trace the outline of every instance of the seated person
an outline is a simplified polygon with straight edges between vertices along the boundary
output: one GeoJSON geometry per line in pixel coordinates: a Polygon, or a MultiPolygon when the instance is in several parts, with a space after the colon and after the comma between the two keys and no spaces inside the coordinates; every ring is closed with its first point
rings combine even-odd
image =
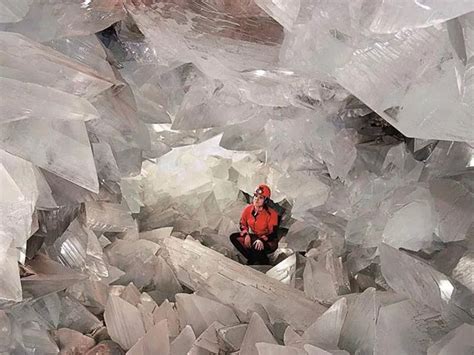
{"type": "Polygon", "coordinates": [[[276,211],[268,206],[271,194],[271,189],[266,185],[262,184],[257,187],[253,197],[253,203],[245,207],[241,215],[240,224],[240,233],[233,233],[230,237],[231,242],[244,257],[248,260],[248,264],[252,265],[256,264],[261,265],[269,264],[268,255],[276,250],[278,245],[277,231],[278,223],[278,215],[276,211]]]}

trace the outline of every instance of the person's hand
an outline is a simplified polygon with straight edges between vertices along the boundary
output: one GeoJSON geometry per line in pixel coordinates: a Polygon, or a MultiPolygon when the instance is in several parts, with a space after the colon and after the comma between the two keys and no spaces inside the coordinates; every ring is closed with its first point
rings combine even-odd
{"type": "Polygon", "coordinates": [[[268,241],[268,236],[266,235],[262,235],[260,238],[264,241],[268,241]]]}
{"type": "Polygon", "coordinates": [[[264,245],[262,241],[260,240],[256,240],[253,245],[254,245],[254,248],[259,251],[264,249],[264,245]]]}
{"type": "Polygon", "coordinates": [[[251,246],[251,239],[249,234],[246,234],[244,240],[244,245],[246,248],[250,248],[251,246]]]}

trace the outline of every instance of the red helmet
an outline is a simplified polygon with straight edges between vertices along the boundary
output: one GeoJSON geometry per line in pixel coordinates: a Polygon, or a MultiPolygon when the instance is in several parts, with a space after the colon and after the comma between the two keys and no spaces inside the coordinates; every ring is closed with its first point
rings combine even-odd
{"type": "Polygon", "coordinates": [[[260,195],[266,198],[270,198],[271,194],[271,190],[270,189],[267,185],[263,184],[259,184],[254,193],[260,195]]]}

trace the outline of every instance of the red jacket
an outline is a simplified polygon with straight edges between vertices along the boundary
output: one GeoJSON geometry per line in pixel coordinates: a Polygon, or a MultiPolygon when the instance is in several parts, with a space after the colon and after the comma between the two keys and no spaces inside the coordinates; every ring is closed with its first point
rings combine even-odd
{"type": "Polygon", "coordinates": [[[276,211],[268,207],[265,207],[259,212],[257,214],[252,203],[243,209],[240,221],[240,228],[242,232],[246,232],[260,236],[266,235],[270,239],[275,236],[276,228],[278,224],[278,215],[276,211]]]}

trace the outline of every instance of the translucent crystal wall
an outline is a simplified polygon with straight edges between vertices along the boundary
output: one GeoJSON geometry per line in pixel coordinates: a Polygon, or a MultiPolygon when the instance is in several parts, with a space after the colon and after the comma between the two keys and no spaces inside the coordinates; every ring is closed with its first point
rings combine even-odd
{"type": "Polygon", "coordinates": [[[29,354],[124,352],[132,354],[208,354],[239,351],[243,354],[472,354],[474,221],[474,5],[473,1],[269,0],[0,0],[0,281],[0,353],[29,354]],[[280,247],[271,257],[272,264],[252,270],[238,257],[227,237],[238,229],[238,219],[257,183],[270,184],[273,199],[285,209],[279,232],[280,247]]]}

